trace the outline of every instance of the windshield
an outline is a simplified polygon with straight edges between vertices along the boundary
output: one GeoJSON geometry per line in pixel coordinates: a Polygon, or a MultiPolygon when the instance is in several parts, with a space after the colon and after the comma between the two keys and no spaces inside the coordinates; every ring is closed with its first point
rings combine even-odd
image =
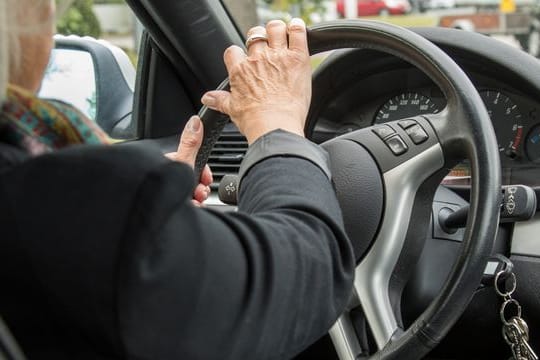
{"type": "Polygon", "coordinates": [[[485,34],[540,57],[540,18],[537,0],[330,0],[222,0],[243,32],[255,25],[261,25],[272,19],[282,19],[286,21],[293,17],[301,17],[309,24],[315,24],[324,21],[345,18],[364,18],[382,21],[406,27],[440,26],[460,29],[485,34]]]}
{"type": "MultiPolygon", "coordinates": [[[[536,57],[540,57],[540,14],[537,0],[296,0],[222,0],[243,32],[255,25],[263,25],[271,19],[289,20],[293,17],[301,17],[310,25],[329,20],[358,18],[381,21],[410,28],[435,26],[459,29],[464,32],[474,32],[489,36],[536,57]]],[[[421,81],[417,74],[395,71],[402,78],[393,85],[378,87],[373,84],[388,81],[393,74],[382,71],[374,76],[384,80],[370,82],[371,91],[360,100],[349,100],[357,97],[358,91],[342,89],[328,103],[316,121],[313,134],[314,141],[322,142],[337,135],[367,126],[424,114],[440,112],[447,104],[442,92],[430,83],[421,81]]],[[[518,164],[529,169],[530,165],[525,159],[535,159],[533,152],[538,142],[538,126],[533,130],[522,119],[526,106],[521,100],[525,97],[508,90],[501,83],[483,82],[478,91],[492,120],[499,143],[499,149],[502,160],[503,174],[511,174],[514,182],[518,173],[518,164]],[[525,149],[523,144],[528,131],[525,149]]],[[[469,184],[471,171],[468,163],[464,162],[452,170],[443,182],[447,184],[460,185],[469,184]]],[[[314,70],[322,61],[327,54],[311,56],[314,70]]],[[[524,183],[531,182],[526,179],[520,181],[524,183]]]]}

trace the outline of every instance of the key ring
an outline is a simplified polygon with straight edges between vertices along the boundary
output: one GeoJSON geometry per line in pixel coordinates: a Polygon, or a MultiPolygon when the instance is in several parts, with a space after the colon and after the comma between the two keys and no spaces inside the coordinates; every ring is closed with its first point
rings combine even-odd
{"type": "Polygon", "coordinates": [[[518,301],[515,300],[510,298],[503,303],[500,310],[500,317],[503,324],[507,326],[511,324],[510,321],[507,320],[505,316],[505,312],[508,305],[511,304],[515,305],[517,310],[517,315],[510,317],[511,321],[512,317],[516,316],[521,319],[521,315],[522,311],[521,306],[518,301]]]}
{"type": "MultiPolygon", "coordinates": [[[[499,287],[499,280],[502,274],[506,272],[503,270],[497,273],[495,277],[494,283],[494,287],[497,294],[502,297],[506,299],[511,297],[511,295],[515,292],[517,285],[516,275],[512,272],[510,273],[510,277],[512,285],[511,289],[508,291],[502,291],[499,287]]],[[[506,286],[506,281],[509,279],[505,279],[505,284],[506,286]]]]}

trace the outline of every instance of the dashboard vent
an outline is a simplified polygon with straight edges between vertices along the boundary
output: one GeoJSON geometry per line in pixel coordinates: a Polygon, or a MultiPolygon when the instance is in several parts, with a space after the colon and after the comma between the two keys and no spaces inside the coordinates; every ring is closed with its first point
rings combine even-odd
{"type": "Polygon", "coordinates": [[[221,180],[225,175],[238,174],[239,172],[240,165],[246,153],[248,146],[246,138],[237,131],[239,130],[229,131],[226,128],[216,143],[209,157],[208,162],[213,174],[214,182],[211,186],[212,190],[217,189],[221,180]]]}

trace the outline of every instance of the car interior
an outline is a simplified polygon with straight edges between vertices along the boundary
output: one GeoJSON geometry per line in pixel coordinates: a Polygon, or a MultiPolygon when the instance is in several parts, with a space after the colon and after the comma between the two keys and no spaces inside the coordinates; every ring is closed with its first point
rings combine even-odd
{"type": "MultiPolygon", "coordinates": [[[[354,287],[348,307],[326,336],[299,355],[296,359],[506,359],[513,355],[503,335],[503,321],[519,314],[528,323],[530,346],[540,353],[540,216],[535,215],[540,185],[540,62],[532,56],[489,37],[461,30],[431,27],[405,29],[379,22],[342,20],[311,26],[308,38],[311,54],[331,52],[313,74],[313,97],[305,129],[307,137],[328,150],[336,192],[342,208],[345,226],[357,257],[354,287]],[[517,301],[501,307],[510,298],[499,295],[494,286],[499,270],[515,274],[515,291],[508,296],[517,301]]],[[[226,204],[216,195],[222,178],[237,174],[248,143],[227,118],[201,106],[200,99],[205,91],[227,86],[223,52],[230,44],[244,46],[244,35],[221,0],[175,1],[125,0],[146,29],[141,40],[134,94],[122,90],[124,99],[112,110],[121,126],[108,128],[110,134],[130,138],[126,142],[167,152],[175,150],[180,132],[191,115],[199,112],[205,124],[205,146],[197,160],[209,163],[214,175],[213,193],[206,206],[216,211],[236,211],[234,204],[226,204]],[[134,103],[126,110],[126,97],[134,103]]],[[[98,86],[114,86],[110,79],[102,79],[98,68],[96,75],[98,86]]],[[[66,40],[57,46],[77,47],[77,41],[66,40]]]]}

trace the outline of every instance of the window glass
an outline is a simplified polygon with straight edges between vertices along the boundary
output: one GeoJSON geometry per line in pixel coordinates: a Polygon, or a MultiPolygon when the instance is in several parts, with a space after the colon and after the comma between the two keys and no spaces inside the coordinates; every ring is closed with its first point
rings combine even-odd
{"type": "Polygon", "coordinates": [[[540,56],[540,19],[538,6],[536,0],[222,0],[244,32],[250,27],[259,24],[263,24],[272,19],[282,19],[286,21],[293,17],[301,17],[309,24],[342,18],[365,18],[382,21],[406,27],[439,26],[458,28],[467,31],[473,31],[488,35],[522,49],[536,56],[540,56]]]}
{"type": "Polygon", "coordinates": [[[53,52],[39,93],[40,97],[60,100],[71,104],[97,123],[113,138],[126,139],[135,137],[137,126],[132,123],[132,103],[139,46],[143,28],[126,3],[122,0],[74,0],[67,9],[60,9],[57,24],[56,48],[53,52]],[[119,66],[103,65],[104,56],[97,57],[92,44],[101,46],[101,52],[104,48],[108,58],[119,66]],[[103,84],[119,91],[104,95],[103,84]],[[105,102],[108,106],[99,106],[105,102]]]}
{"type": "MultiPolygon", "coordinates": [[[[264,24],[271,19],[282,19],[286,21],[293,17],[302,17],[308,25],[330,20],[345,18],[360,18],[385,22],[410,28],[419,27],[442,27],[458,29],[465,34],[479,33],[493,38],[536,57],[540,57],[540,4],[537,0],[223,0],[244,32],[251,26],[264,24]]],[[[335,97],[329,99],[327,104],[318,116],[311,138],[317,142],[322,142],[341,134],[371,125],[420,115],[440,112],[446,105],[446,100],[442,91],[419,71],[406,69],[380,69],[350,86],[344,81],[340,91],[335,90],[335,97]]],[[[524,183],[536,185],[538,162],[535,150],[540,140],[535,99],[521,93],[521,89],[504,78],[492,76],[493,69],[486,65],[485,71],[470,69],[474,59],[461,60],[467,66],[466,71],[471,75],[492,121],[499,146],[504,183],[524,183]]],[[[456,167],[445,180],[446,184],[469,185],[471,170],[469,163],[465,162],[456,167]]],[[[324,60],[320,54],[310,57],[314,68],[324,60]]]]}

